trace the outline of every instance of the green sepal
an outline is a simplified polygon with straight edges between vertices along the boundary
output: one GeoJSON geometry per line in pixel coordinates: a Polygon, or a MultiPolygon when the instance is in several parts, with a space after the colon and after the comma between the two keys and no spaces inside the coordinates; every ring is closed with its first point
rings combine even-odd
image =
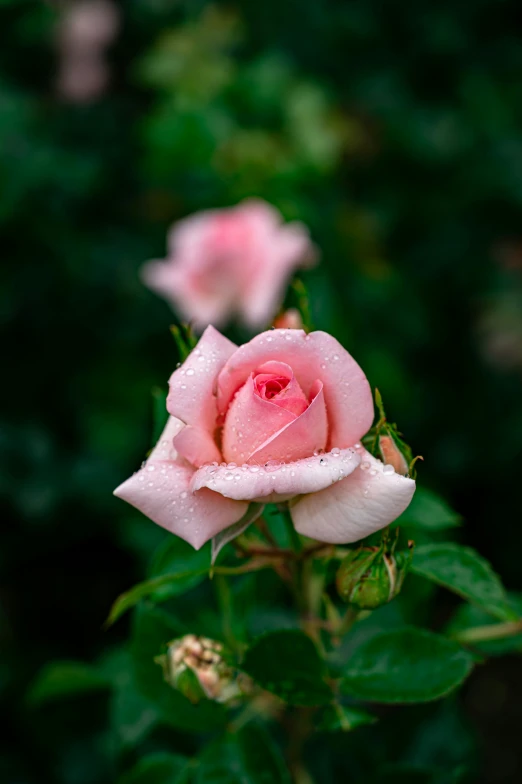
{"type": "Polygon", "coordinates": [[[178,349],[180,361],[183,363],[197,344],[198,340],[194,334],[191,324],[181,324],[179,325],[171,325],[170,330],[178,349]]]}
{"type": "Polygon", "coordinates": [[[382,397],[377,387],[374,394],[375,402],[379,416],[377,423],[373,426],[363,438],[362,442],[365,448],[375,457],[379,459],[383,458],[380,447],[380,436],[387,436],[391,438],[395,446],[404,459],[408,468],[407,475],[414,479],[416,478],[416,471],[414,467],[417,461],[422,458],[419,456],[414,457],[411,447],[405,442],[396,424],[388,421],[384,408],[382,397]]]}

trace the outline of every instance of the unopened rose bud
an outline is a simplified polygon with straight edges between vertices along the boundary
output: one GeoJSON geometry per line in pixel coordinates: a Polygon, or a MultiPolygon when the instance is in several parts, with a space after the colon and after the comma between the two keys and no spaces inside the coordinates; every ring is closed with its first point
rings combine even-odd
{"type": "Polygon", "coordinates": [[[279,315],[274,322],[274,327],[284,329],[303,329],[303,323],[301,315],[298,310],[294,308],[290,308],[279,315]]]}
{"type": "Polygon", "coordinates": [[[222,658],[222,644],[211,639],[190,634],[173,641],[168,646],[166,655],[157,657],[156,662],[162,665],[165,679],[169,684],[179,691],[192,702],[196,703],[203,698],[214,700],[218,702],[227,702],[241,695],[242,690],[233,670],[222,658]]]}
{"type": "Polygon", "coordinates": [[[405,457],[394,440],[390,435],[379,435],[379,449],[383,463],[392,466],[396,473],[405,476],[409,473],[409,466],[405,457]]]}
{"type": "Polygon", "coordinates": [[[349,553],[341,564],[337,573],[336,583],[338,592],[343,601],[352,604],[360,609],[373,610],[387,603],[397,596],[401,589],[411,561],[413,542],[407,552],[400,552],[396,554],[384,552],[384,547],[363,547],[349,553]]]}

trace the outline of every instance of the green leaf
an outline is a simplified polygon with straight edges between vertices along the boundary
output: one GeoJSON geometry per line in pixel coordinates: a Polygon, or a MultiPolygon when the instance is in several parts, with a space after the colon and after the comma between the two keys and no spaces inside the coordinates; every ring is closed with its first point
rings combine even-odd
{"type": "Polygon", "coordinates": [[[199,765],[195,778],[195,784],[290,784],[290,779],[280,755],[267,733],[262,727],[250,725],[233,734],[228,734],[212,743],[203,752],[199,759],[199,765]]]}
{"type": "MultiPolygon", "coordinates": [[[[209,574],[209,567],[200,569],[166,574],[140,583],[118,597],[112,606],[108,617],[104,624],[106,628],[113,624],[117,619],[134,606],[142,599],[155,595],[157,601],[162,601],[173,594],[159,594],[161,588],[169,587],[173,584],[209,574]]],[[[268,559],[253,559],[237,567],[216,566],[212,568],[213,573],[227,575],[237,575],[272,567],[268,559]]]]}
{"type": "Polygon", "coordinates": [[[112,684],[112,691],[109,704],[109,717],[111,729],[118,742],[124,746],[134,746],[145,738],[155,725],[160,721],[161,717],[155,705],[149,701],[138,691],[134,682],[133,664],[129,650],[122,648],[115,648],[106,653],[100,662],[100,668],[112,684]]]}
{"type": "Polygon", "coordinates": [[[200,575],[208,574],[208,568],[197,570],[188,570],[184,572],[179,572],[175,574],[168,574],[139,583],[128,591],[120,595],[115,601],[112,606],[108,617],[105,623],[105,628],[111,625],[126,612],[137,604],[140,600],[150,596],[178,581],[182,582],[200,575]]]}
{"type": "Polygon", "coordinates": [[[157,752],[159,753],[150,754],[142,759],[130,770],[126,772],[118,778],[117,784],[181,784],[185,778],[184,773],[186,773],[189,762],[188,758],[174,754],[157,752]]]}
{"type": "Polygon", "coordinates": [[[132,747],[144,739],[153,728],[161,720],[161,715],[156,706],[144,697],[132,682],[124,686],[118,687],[113,693],[110,705],[110,718],[111,726],[120,743],[124,746],[132,747]]]}
{"type": "Polygon", "coordinates": [[[365,710],[356,706],[346,706],[338,704],[334,704],[323,709],[317,718],[316,723],[317,730],[330,732],[343,731],[345,732],[354,730],[359,727],[373,724],[378,721],[377,717],[365,710]]]}
{"type": "MultiPolygon", "coordinates": [[[[503,625],[492,619],[490,615],[476,607],[468,604],[460,605],[445,631],[450,637],[457,637],[462,633],[479,628],[483,630],[490,629],[492,634],[497,629],[503,625]]],[[[522,653],[522,630],[520,633],[506,636],[496,639],[470,640],[469,644],[475,649],[487,656],[499,656],[514,653],[522,653]]],[[[522,594],[508,594],[508,600],[513,609],[522,619],[522,594]]]]}
{"type": "Polygon", "coordinates": [[[148,701],[152,702],[165,722],[177,728],[187,731],[208,731],[221,727],[227,718],[223,706],[205,699],[194,705],[165,681],[161,667],[154,662],[154,658],[165,651],[166,644],[188,632],[172,616],[157,608],[139,606],[134,619],[131,647],[134,679],[137,688],[148,701]]]}
{"type": "Polygon", "coordinates": [[[416,490],[409,506],[393,524],[403,526],[422,529],[428,531],[436,531],[458,527],[461,523],[461,517],[449,507],[445,501],[432,491],[421,487],[416,490]]]}
{"type": "Polygon", "coordinates": [[[416,549],[410,571],[432,581],[456,593],[463,598],[501,620],[517,620],[518,614],[510,605],[503,587],[498,577],[493,571],[488,562],[472,549],[453,543],[442,543],[422,546],[416,549]]]}
{"type": "Polygon", "coordinates": [[[153,592],[150,597],[152,601],[163,601],[192,589],[206,579],[209,570],[210,560],[210,544],[197,550],[180,538],[175,536],[169,536],[155,554],[150,568],[149,577],[153,579],[164,576],[172,576],[172,581],[153,592]]]}
{"type": "Polygon", "coordinates": [[[414,703],[431,701],[444,696],[460,685],[471,672],[474,662],[473,657],[456,643],[432,632],[412,627],[405,628],[376,635],[356,649],[347,663],[341,685],[342,691],[358,699],[384,703],[414,703]]]}
{"type": "Polygon", "coordinates": [[[75,697],[82,694],[111,688],[111,682],[105,675],[93,666],[81,662],[71,661],[56,661],[48,664],[43,668],[28,691],[27,698],[32,704],[40,704],[52,700],[71,696],[75,697]]]}
{"type": "Polygon", "coordinates": [[[331,702],[332,692],[323,679],[323,664],[312,640],[301,631],[293,630],[284,630],[267,634],[259,638],[246,653],[242,667],[261,687],[275,694],[290,704],[306,706],[321,705],[331,702]]]}

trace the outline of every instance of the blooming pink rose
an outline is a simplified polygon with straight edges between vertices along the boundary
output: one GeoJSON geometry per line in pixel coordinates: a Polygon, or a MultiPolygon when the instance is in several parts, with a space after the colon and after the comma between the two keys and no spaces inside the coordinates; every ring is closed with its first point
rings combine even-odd
{"type": "Polygon", "coordinates": [[[114,492],[150,518],[198,548],[215,535],[242,518],[251,502],[265,503],[292,500],[290,511],[297,532],[327,543],[348,543],[362,538],[390,523],[409,505],[416,483],[371,456],[358,442],[371,426],[373,415],[372,393],[364,373],[347,351],[334,338],[323,332],[279,329],[262,333],[240,348],[209,326],[184,364],[171,375],[167,408],[171,416],[158,443],[144,466],[114,492]]]}
{"type": "Polygon", "coordinates": [[[163,261],[150,261],[143,267],[142,276],[146,285],[167,299],[182,316],[200,329],[210,324],[222,325],[233,316],[237,316],[251,328],[262,328],[268,325],[282,301],[286,284],[292,272],[301,265],[314,259],[314,249],[305,226],[297,222],[282,224],[280,215],[274,207],[258,199],[249,199],[232,208],[206,211],[182,220],[173,227],[168,238],[168,258],[163,261]]]}

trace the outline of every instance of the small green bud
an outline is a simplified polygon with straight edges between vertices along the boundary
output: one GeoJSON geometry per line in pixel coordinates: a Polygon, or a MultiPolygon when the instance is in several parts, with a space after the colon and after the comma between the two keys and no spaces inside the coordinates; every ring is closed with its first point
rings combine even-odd
{"type": "Polygon", "coordinates": [[[337,573],[336,583],[338,592],[343,601],[352,604],[360,609],[373,610],[392,600],[400,591],[410,564],[413,553],[413,543],[409,543],[409,551],[396,553],[385,551],[386,539],[379,547],[362,547],[349,553],[341,564],[337,573]]]}
{"type": "Polygon", "coordinates": [[[224,660],[222,654],[223,648],[220,642],[190,634],[168,643],[167,654],[156,657],[155,661],[162,666],[165,680],[174,688],[179,691],[192,702],[196,703],[205,698],[221,702],[226,702],[241,695],[242,690],[233,670],[224,660]]]}

